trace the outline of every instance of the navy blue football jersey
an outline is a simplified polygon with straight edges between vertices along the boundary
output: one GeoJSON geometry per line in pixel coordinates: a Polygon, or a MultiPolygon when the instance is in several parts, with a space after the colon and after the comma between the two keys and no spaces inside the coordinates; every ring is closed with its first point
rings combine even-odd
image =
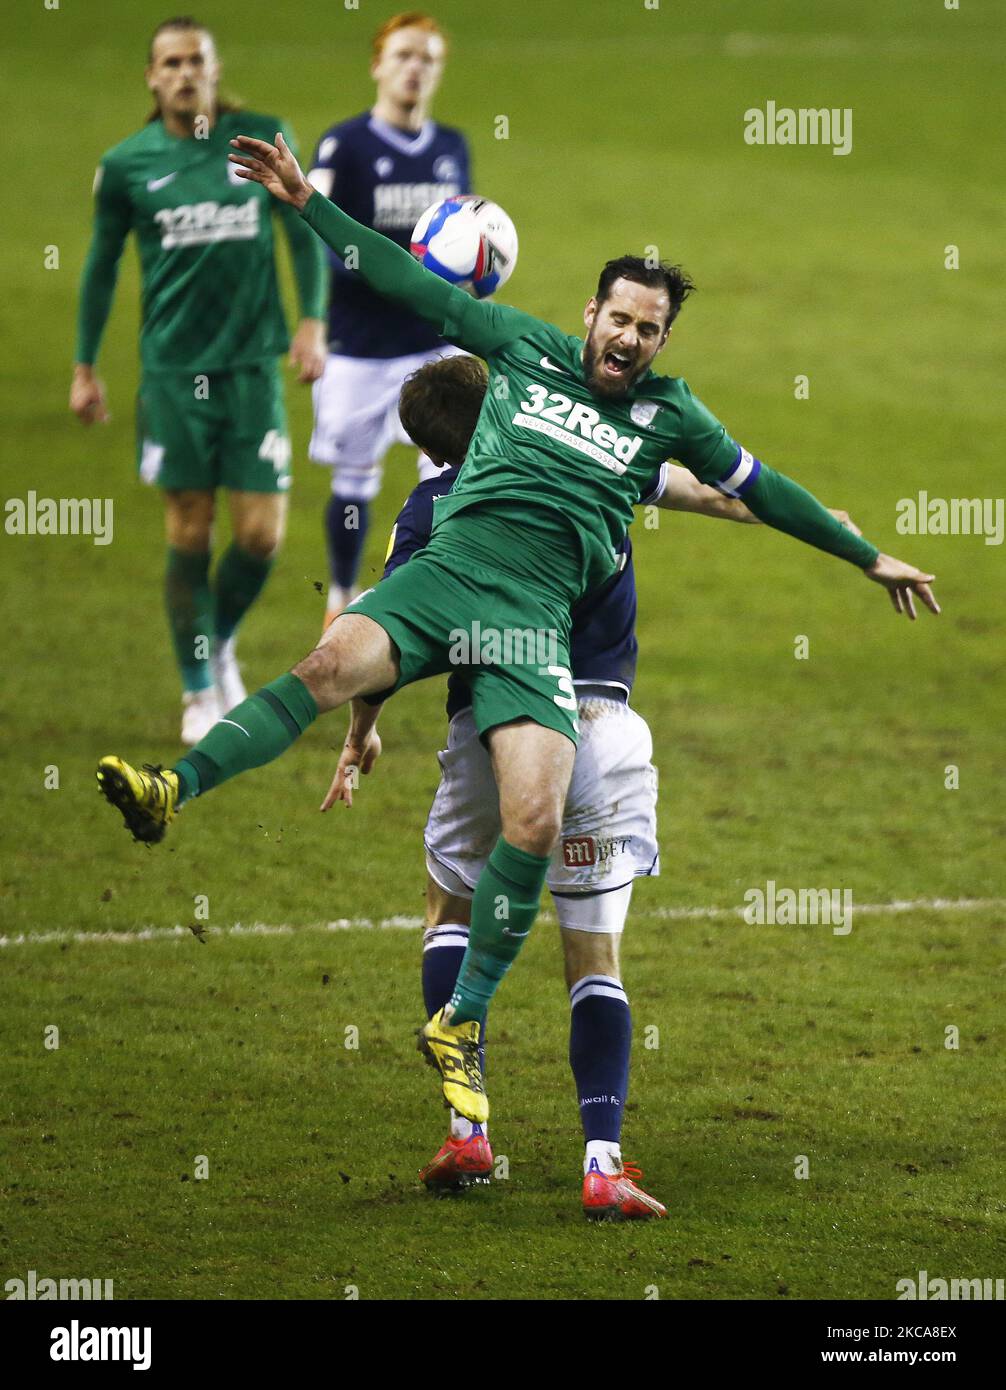
{"type": "MultiPolygon", "coordinates": [[[[635,633],[637,602],[631,541],[626,534],[616,552],[623,557],[618,570],[610,579],[589,593],[571,609],[571,670],[574,684],[610,686],[613,698],[628,697],[635,679],[638,645],[635,633]]],[[[433,527],[434,500],[450,491],[461,470],[452,466],[438,476],[421,482],[408,497],[394,524],[382,579],[386,577],[428,543],[433,527]]],[[[449,718],[471,703],[468,686],[458,674],[449,676],[447,711],[449,718]]],[[[652,501],[663,490],[666,464],[659,469],[641,495],[640,505],[652,501]]]]}
{"type": "MultiPolygon", "coordinates": [[[[417,134],[403,131],[367,112],[331,127],[318,141],[309,176],[311,183],[353,218],[408,249],[413,229],[424,209],[454,194],[470,192],[470,156],[462,133],[428,120],[417,134]]],[[[434,349],[443,342],[427,322],[376,294],[329,249],[331,272],[328,331],[330,352],[364,359],[395,357],[434,349]]]]}

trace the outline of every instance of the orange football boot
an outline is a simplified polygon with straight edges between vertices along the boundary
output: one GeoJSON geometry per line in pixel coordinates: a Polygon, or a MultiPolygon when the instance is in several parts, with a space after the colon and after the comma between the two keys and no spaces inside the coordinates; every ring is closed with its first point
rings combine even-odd
{"type": "Polygon", "coordinates": [[[449,1136],[433,1159],[420,1172],[420,1178],[429,1191],[437,1193],[460,1192],[473,1183],[488,1183],[492,1172],[493,1158],[489,1141],[477,1126],[468,1139],[456,1139],[449,1136]]]}
{"type": "Polygon", "coordinates": [[[644,1178],[641,1170],[634,1165],[624,1164],[618,1173],[611,1175],[603,1174],[596,1166],[596,1161],[592,1160],[590,1169],[584,1177],[582,1202],[585,1216],[593,1220],[631,1220],[666,1217],[666,1208],[636,1184],[644,1178]]]}

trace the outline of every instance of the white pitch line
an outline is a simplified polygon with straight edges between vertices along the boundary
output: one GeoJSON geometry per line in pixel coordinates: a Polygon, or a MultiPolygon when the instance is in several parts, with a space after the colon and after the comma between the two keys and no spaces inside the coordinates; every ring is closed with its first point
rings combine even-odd
{"type": "MultiPolygon", "coordinates": [[[[22,945],[64,943],[86,944],[91,942],[128,944],[139,941],[183,940],[197,934],[188,926],[176,925],[172,927],[146,927],[133,931],[112,931],[90,932],[59,930],[36,933],[22,933],[15,936],[0,936],[0,947],[22,945]]],[[[326,933],[356,929],[373,929],[394,928],[417,929],[422,925],[423,918],[397,916],[376,921],[372,919],[340,919],[332,922],[299,925],[254,923],[248,925],[237,923],[222,928],[209,926],[202,929],[202,934],[209,936],[284,936],[307,933],[326,933]]]]}
{"type": "MultiPolygon", "coordinates": [[[[356,918],[298,925],[257,923],[249,924],[236,923],[225,927],[207,927],[202,930],[206,936],[288,936],[296,934],[325,934],[350,930],[419,929],[423,924],[423,918],[399,915],[381,919],[356,918]]],[[[146,927],[131,931],[84,932],[59,929],[42,932],[0,936],[0,947],[52,944],[127,944],[150,941],[186,940],[195,934],[189,926],[177,925],[171,927],[146,927]]],[[[968,912],[1006,909],[1006,899],[955,899],[931,898],[872,904],[853,904],[854,915],[893,915],[922,910],[939,913],[968,912]]],[[[743,923],[744,907],[654,908],[630,913],[631,918],[683,921],[723,918],[734,918],[743,923]]],[[[542,915],[550,919],[554,915],[547,912],[542,915]]]]}

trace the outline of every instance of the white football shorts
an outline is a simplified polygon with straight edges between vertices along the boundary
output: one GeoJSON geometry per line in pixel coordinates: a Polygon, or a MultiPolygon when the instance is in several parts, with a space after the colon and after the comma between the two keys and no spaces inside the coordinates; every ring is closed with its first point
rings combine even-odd
{"type": "MultiPolygon", "coordinates": [[[[656,833],[657,772],[652,763],[652,737],[646,721],[625,703],[591,696],[578,699],[580,735],[561,833],[545,882],[555,895],[611,894],[613,903],[628,902],[628,895],[615,893],[637,878],[660,873],[656,833]]],[[[480,740],[469,708],[458,713],[450,722],[447,748],[438,754],[442,776],[427,821],[424,838],[428,871],[441,888],[455,896],[469,897],[500,833],[499,803],[489,755],[480,740]]],[[[618,931],[622,926],[608,924],[620,914],[594,913],[595,926],[582,925],[585,930],[618,931]]]]}
{"type": "MultiPolygon", "coordinates": [[[[313,385],[314,424],[308,452],[312,461],[332,467],[332,491],[336,496],[371,501],[380,491],[383,458],[393,443],[410,444],[398,414],[398,398],[405,378],[428,362],[460,353],[456,347],[446,344],[430,351],[392,358],[357,358],[334,354],[328,356],[323,374],[313,385]]],[[[423,453],[419,463],[420,479],[435,476],[440,472],[423,453]]]]}

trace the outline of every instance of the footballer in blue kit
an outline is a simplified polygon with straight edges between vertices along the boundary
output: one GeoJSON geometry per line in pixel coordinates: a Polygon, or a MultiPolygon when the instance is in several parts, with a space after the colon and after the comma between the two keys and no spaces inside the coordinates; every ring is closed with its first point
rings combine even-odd
{"type": "MultiPolygon", "coordinates": [[[[664,1207],[643,1189],[622,1160],[620,1140],[628,1080],[632,1029],[629,1002],[620,976],[619,949],[635,878],[660,873],[656,826],[657,774],[652,762],[652,738],[646,722],[629,704],[637,666],[636,591],[631,539],[626,534],[618,548],[620,563],[614,575],[572,607],[570,657],[581,731],[560,836],[546,879],[560,927],[571,1010],[569,1053],[585,1142],[583,1206],[588,1218],[641,1219],[664,1216],[664,1207]]],[[[435,1016],[452,994],[468,941],[472,893],[500,831],[499,797],[488,752],[479,739],[463,669],[448,677],[448,746],[439,753],[441,779],[426,824],[427,907],[422,960],[422,985],[427,1016],[435,1016]]],[[[414,488],[395,521],[383,575],[385,579],[427,545],[434,527],[434,503],[452,489],[485,393],[487,372],[478,360],[464,357],[428,364],[404,383],[400,408],[405,431],[444,471],[414,488]]],[[[493,1160],[486,1128],[451,1110],[448,1139],[419,1175],[432,1192],[459,1191],[490,1176],[493,1160]]],[[[689,471],[665,462],[644,487],[638,502],[746,522],[757,521],[742,503],[698,482],[689,471]]]]}
{"type": "MultiPolygon", "coordinates": [[[[330,576],[325,626],[352,600],[367,530],[369,505],[380,489],[382,460],[393,443],[409,443],[398,420],[398,396],[404,378],[428,360],[457,352],[424,319],[376,294],[339,256],[329,250],[328,356],[324,373],[314,387],[314,424],[309,457],[332,469],[332,494],[325,514],[330,576]]],[[[407,250],[416,221],[428,207],[450,196],[471,191],[468,147],[461,132],[434,122],[428,112],[444,66],[445,38],[433,19],[415,12],[396,15],[375,35],[371,70],[378,88],[373,109],[330,127],[317,143],[309,181],[356,220],[377,230],[407,250]]],[[[419,462],[421,478],[435,471],[421,454],[419,462]]]]}

